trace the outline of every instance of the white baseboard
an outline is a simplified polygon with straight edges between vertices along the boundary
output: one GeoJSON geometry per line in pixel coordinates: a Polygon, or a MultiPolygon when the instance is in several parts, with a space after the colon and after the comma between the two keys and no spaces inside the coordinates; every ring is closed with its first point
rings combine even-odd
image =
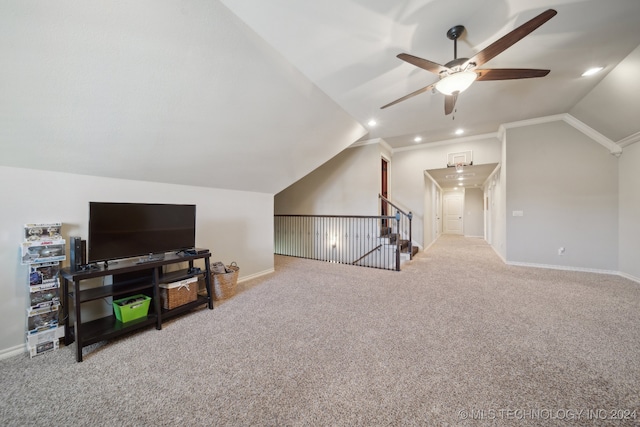
{"type": "Polygon", "coordinates": [[[619,274],[620,276],[635,282],[638,283],[640,283],[640,278],[626,273],[620,272],[618,272],[618,276],[619,274]]]}
{"type": "Polygon", "coordinates": [[[9,358],[23,354],[27,352],[27,348],[26,343],[25,344],[19,345],[5,349],[0,350],[0,360],[8,359],[9,358]]]}
{"type": "Polygon", "coordinates": [[[490,245],[490,246],[493,250],[496,255],[501,259],[503,263],[507,264],[507,262],[506,260],[498,251],[493,245],[490,245]]]}
{"type": "Polygon", "coordinates": [[[238,283],[242,283],[242,282],[254,279],[275,272],[275,268],[271,268],[260,272],[238,278],[238,283]]]}
{"type": "Polygon", "coordinates": [[[542,264],[521,262],[507,261],[506,263],[507,265],[528,267],[550,269],[569,271],[587,272],[592,273],[614,275],[620,275],[619,271],[586,268],[578,267],[556,265],[542,264]]]}

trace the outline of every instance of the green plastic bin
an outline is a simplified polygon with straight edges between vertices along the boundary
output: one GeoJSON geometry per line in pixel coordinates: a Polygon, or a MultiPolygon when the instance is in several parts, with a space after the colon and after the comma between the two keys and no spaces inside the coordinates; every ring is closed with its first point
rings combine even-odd
{"type": "Polygon", "coordinates": [[[143,294],[139,294],[116,300],[113,301],[113,305],[114,313],[117,319],[118,320],[124,323],[146,317],[149,309],[151,298],[143,294]]]}

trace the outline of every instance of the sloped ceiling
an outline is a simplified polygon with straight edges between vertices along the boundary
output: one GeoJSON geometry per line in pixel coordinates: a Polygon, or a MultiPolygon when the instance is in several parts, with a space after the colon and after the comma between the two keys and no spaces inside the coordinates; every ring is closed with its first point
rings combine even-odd
{"type": "Polygon", "coordinates": [[[395,148],[412,146],[415,135],[421,135],[423,144],[452,139],[455,128],[465,127],[465,137],[497,131],[499,124],[569,112],[614,141],[638,132],[639,98],[630,93],[638,83],[621,84],[618,79],[629,79],[638,72],[636,48],[640,45],[640,1],[634,0],[334,0],[312,1],[288,0],[150,0],[95,2],[76,0],[0,1],[0,150],[0,165],[276,194],[357,141],[381,138],[395,148]],[[460,97],[455,119],[444,115],[442,95],[424,94],[383,111],[378,107],[437,80],[436,76],[396,59],[402,51],[444,63],[453,58],[452,43],[444,34],[453,25],[464,24],[468,30],[458,44],[459,56],[469,56],[547,8],[555,8],[559,15],[491,61],[486,66],[550,68],[552,74],[541,79],[476,83],[460,97]],[[604,73],[588,80],[578,75],[590,65],[605,65],[604,73]],[[375,128],[366,125],[372,117],[379,123],[375,128]]]}
{"type": "Polygon", "coordinates": [[[640,116],[640,80],[638,76],[640,72],[640,47],[637,47],[588,94],[570,110],[570,114],[616,142],[635,135],[640,131],[640,125],[637,120],[640,116]]]}
{"type": "Polygon", "coordinates": [[[68,172],[91,175],[271,193],[276,193],[311,171],[365,134],[364,128],[218,1],[145,1],[123,2],[47,1],[26,2],[0,2],[0,49],[2,53],[0,111],[1,165],[68,172]]]}
{"type": "MultiPolygon", "coordinates": [[[[411,146],[415,137],[420,136],[423,144],[456,138],[454,130],[464,128],[465,136],[496,132],[501,124],[558,114],[567,113],[640,44],[640,0],[402,0],[325,0],[321,2],[289,0],[222,0],[240,17],[364,126],[372,118],[378,122],[363,139],[382,138],[394,148],[411,146]],[[459,96],[456,115],[445,117],[443,95],[427,92],[383,110],[381,106],[437,81],[436,75],[399,60],[395,55],[405,52],[442,64],[454,58],[453,42],[446,37],[447,30],[456,25],[464,25],[466,29],[458,43],[458,57],[469,57],[548,8],[557,10],[557,15],[532,33],[487,63],[484,68],[539,68],[552,70],[547,77],[535,79],[477,82],[459,96]],[[581,77],[582,72],[594,65],[606,67],[601,74],[587,78],[581,77]]],[[[606,87],[606,103],[615,102],[615,111],[637,111],[640,102],[623,83],[606,87]]],[[[616,142],[621,134],[638,132],[638,123],[620,128],[616,123],[627,118],[623,114],[608,127],[592,122],[607,137],[616,142]]],[[[590,111],[604,109],[597,94],[584,108],[590,111]]],[[[628,64],[638,73],[637,64],[628,64]]],[[[580,116],[587,117],[588,113],[581,111],[580,116]]],[[[608,122],[608,114],[600,120],[608,122]]]]}

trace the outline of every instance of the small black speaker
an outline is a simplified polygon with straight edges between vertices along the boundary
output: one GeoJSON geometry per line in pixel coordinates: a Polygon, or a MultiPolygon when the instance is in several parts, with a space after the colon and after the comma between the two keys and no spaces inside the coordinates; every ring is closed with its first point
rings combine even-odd
{"type": "Polygon", "coordinates": [[[85,258],[86,260],[85,252],[86,241],[84,241],[79,237],[70,237],[70,266],[72,271],[79,271],[80,267],[86,263],[85,258]],[[83,242],[85,242],[85,244],[83,247],[83,242]]]}

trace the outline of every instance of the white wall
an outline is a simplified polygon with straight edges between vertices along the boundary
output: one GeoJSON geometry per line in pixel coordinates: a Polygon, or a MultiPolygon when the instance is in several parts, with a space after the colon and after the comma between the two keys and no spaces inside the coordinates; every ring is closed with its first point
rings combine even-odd
{"type": "Polygon", "coordinates": [[[547,123],[507,130],[506,143],[506,199],[507,261],[609,271],[617,271],[618,263],[618,159],[610,154],[608,150],[563,121],[547,123]],[[565,255],[557,255],[560,247],[565,247],[565,255]],[[524,216],[513,216],[514,211],[522,211],[524,216]]]}
{"type": "Polygon", "coordinates": [[[504,178],[504,166],[501,166],[499,170],[492,176],[487,185],[486,189],[486,193],[488,200],[489,223],[487,239],[498,256],[504,261],[506,260],[506,239],[505,208],[506,204],[504,198],[505,191],[504,178]]]}
{"type": "Polygon", "coordinates": [[[424,203],[423,212],[427,212],[430,213],[423,222],[424,229],[422,241],[423,243],[423,248],[425,249],[438,238],[441,232],[441,226],[442,222],[436,220],[437,217],[441,217],[440,206],[441,208],[441,189],[433,179],[426,173],[424,173],[424,203]]]}
{"type": "MultiPolygon", "coordinates": [[[[413,226],[413,233],[414,239],[421,247],[426,247],[432,242],[424,240],[426,235],[433,235],[428,231],[429,227],[424,225],[433,220],[434,213],[430,211],[425,211],[425,207],[436,206],[431,200],[425,200],[425,181],[424,170],[443,168],[447,167],[447,154],[472,150],[474,164],[499,163],[501,154],[500,141],[494,137],[489,137],[485,139],[465,141],[454,143],[423,144],[416,148],[396,150],[393,155],[393,165],[391,169],[391,184],[390,192],[393,201],[398,203],[404,209],[412,211],[414,215],[413,226]]],[[[428,194],[437,194],[437,192],[429,192],[428,194]]]]}
{"type": "Polygon", "coordinates": [[[432,197],[439,197],[436,189],[429,187],[431,181],[425,178],[424,170],[446,167],[448,153],[472,150],[475,164],[499,163],[501,154],[499,139],[492,136],[485,139],[455,143],[425,145],[414,149],[395,150],[392,157],[383,144],[373,144],[355,147],[344,151],[316,170],[276,195],[274,200],[276,214],[300,214],[377,215],[379,211],[377,197],[380,191],[380,159],[382,155],[389,160],[389,198],[402,209],[413,213],[412,234],[414,242],[423,247],[428,246],[437,237],[432,225],[433,219],[432,209],[437,205],[432,197]]]}
{"type": "MultiPolygon", "coordinates": [[[[345,150],[309,174],[276,195],[274,199],[275,214],[342,215],[379,215],[379,208],[378,195],[381,189],[381,155],[388,156],[388,152],[377,143],[351,148],[345,150]]],[[[392,172],[396,166],[391,162],[388,166],[392,172]]]]}
{"type": "Polygon", "coordinates": [[[88,227],[88,201],[196,204],[197,216],[196,245],[212,250],[212,261],[237,262],[240,267],[240,278],[259,275],[273,270],[273,196],[268,194],[114,179],[0,166],[0,199],[3,207],[0,211],[0,325],[0,354],[21,351],[25,341],[26,311],[28,304],[28,267],[20,264],[20,244],[23,238],[23,227],[25,223],[63,222],[63,237],[80,236],[87,239],[88,227]]]}
{"type": "Polygon", "coordinates": [[[640,168],[640,142],[635,144],[625,147],[619,161],[619,269],[621,273],[640,281],[640,168]]]}

